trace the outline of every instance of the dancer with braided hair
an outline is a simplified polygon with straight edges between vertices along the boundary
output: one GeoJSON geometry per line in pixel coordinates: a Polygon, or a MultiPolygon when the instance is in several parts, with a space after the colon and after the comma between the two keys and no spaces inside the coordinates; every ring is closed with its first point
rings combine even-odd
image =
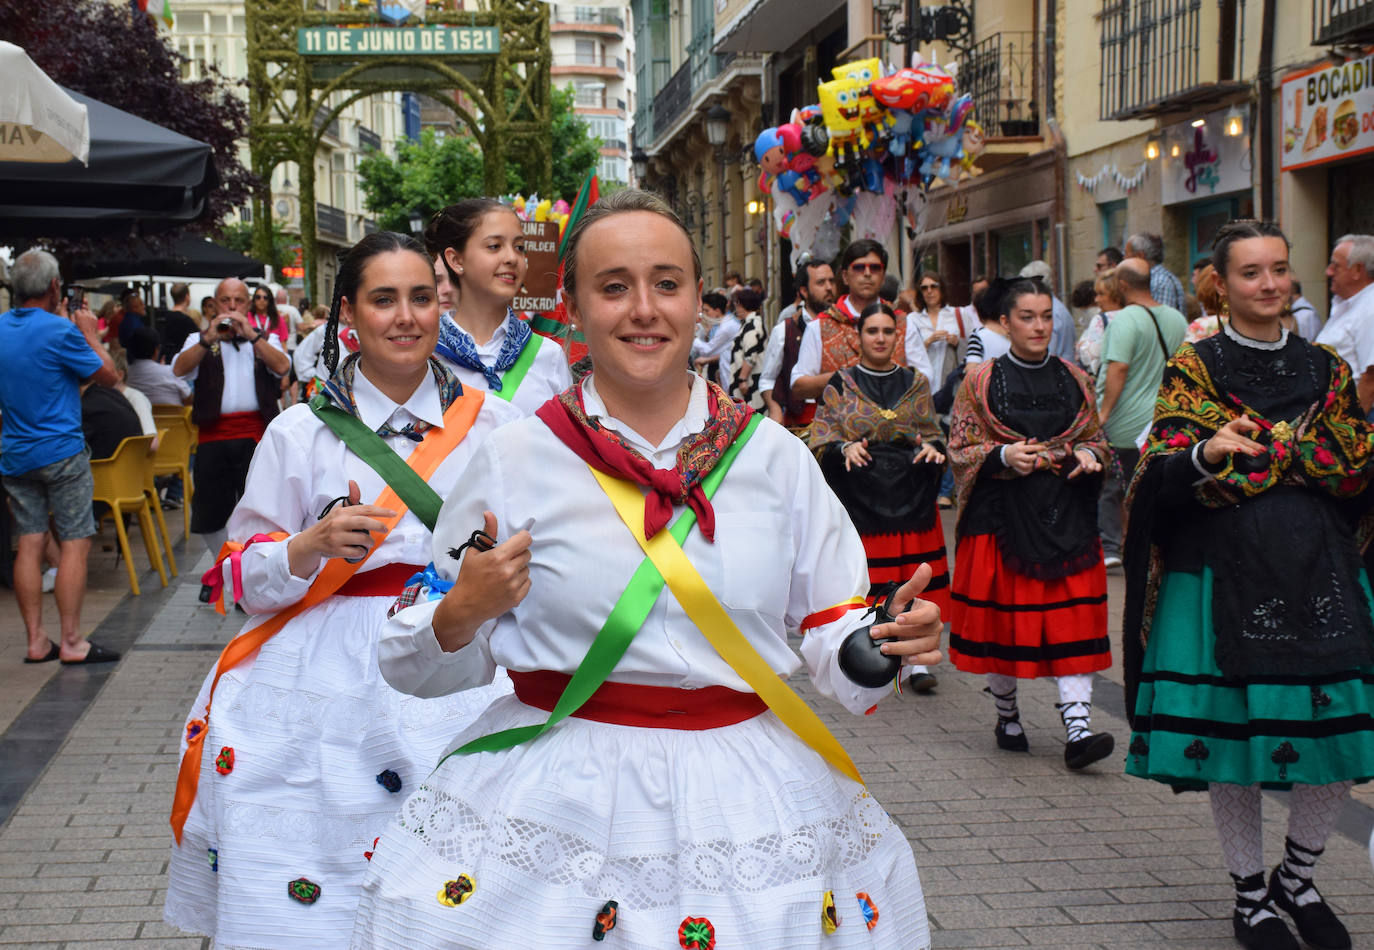
{"type": "Polygon", "coordinates": [[[181,929],[211,935],[219,947],[338,947],[346,944],[370,847],[406,793],[434,767],[448,738],[509,685],[426,701],[395,692],[379,675],[376,645],[388,611],[409,579],[429,558],[430,530],[441,504],[484,436],[521,413],[479,389],[466,388],[432,355],[438,335],[439,308],[431,255],[413,238],[383,231],[364,238],[341,262],[326,338],[336,342],[341,315],[357,333],[359,348],[333,369],[321,397],[286,409],[267,428],[249,469],[244,495],[229,521],[226,555],[207,576],[207,584],[228,583],[251,618],[207,677],[188,718],[172,817],[174,837],[164,918],[181,929]]]}
{"type": "Polygon", "coordinates": [[[560,347],[537,334],[510,308],[528,273],[523,223],[510,207],[488,197],[461,200],[436,214],[425,231],[425,240],[430,252],[442,261],[451,279],[456,306],[442,315],[437,353],[465,386],[484,389],[528,414],[573,383],[566,358],[560,347]]]}
{"type": "Polygon", "coordinates": [[[1279,915],[1286,914],[1309,947],[1336,950],[1352,947],[1349,933],[1313,883],[1313,871],[1354,783],[1374,779],[1374,622],[1364,546],[1374,514],[1374,431],[1365,421],[1348,364],[1331,349],[1306,342],[1280,325],[1292,288],[1287,239],[1268,222],[1235,221],[1218,231],[1212,261],[1227,318],[1220,333],[1182,346],[1167,364],[1149,437],[1128,498],[1127,585],[1123,646],[1128,711],[1134,712],[1126,772],[1183,790],[1208,790],[1227,869],[1235,885],[1234,934],[1250,950],[1296,950],[1298,943],[1279,915]],[[1288,826],[1283,858],[1266,881],[1262,848],[1261,789],[1290,789],[1288,826]]]}
{"type": "Polygon", "coordinates": [[[1052,294],[1040,281],[1021,279],[1007,284],[997,308],[1011,347],[1006,355],[972,366],[954,401],[949,443],[958,493],[956,565],[951,587],[950,658],[961,671],[985,674],[997,708],[996,743],[1001,750],[1027,752],[1030,744],[1021,724],[1017,699],[1017,679],[1055,677],[1066,736],[1065,766],[1077,771],[1110,755],[1115,745],[1111,734],[1090,731],[1093,673],[1111,665],[1105,568],[1097,531],[1096,502],[1108,446],[1099,426],[1091,380],[1074,365],[1049,353],[1053,325],[1052,294]]]}

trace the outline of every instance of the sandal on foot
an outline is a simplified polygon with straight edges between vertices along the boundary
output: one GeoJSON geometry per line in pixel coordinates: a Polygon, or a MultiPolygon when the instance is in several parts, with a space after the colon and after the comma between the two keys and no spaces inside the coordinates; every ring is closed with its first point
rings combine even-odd
{"type": "Polygon", "coordinates": [[[23,662],[26,664],[37,664],[50,662],[59,658],[60,654],[60,649],[58,645],[49,640],[50,649],[44,656],[36,658],[26,656],[23,662]]]}
{"type": "Polygon", "coordinates": [[[86,656],[78,660],[61,660],[61,665],[83,665],[107,663],[119,660],[121,656],[119,652],[107,649],[91,641],[86,656]]]}

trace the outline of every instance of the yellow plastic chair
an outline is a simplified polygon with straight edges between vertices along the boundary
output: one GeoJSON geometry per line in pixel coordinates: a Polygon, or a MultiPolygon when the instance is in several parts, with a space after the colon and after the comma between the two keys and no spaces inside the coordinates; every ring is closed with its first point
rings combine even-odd
{"type": "Polygon", "coordinates": [[[141,594],[122,517],[127,512],[137,514],[143,539],[152,565],[158,572],[163,587],[167,586],[168,580],[160,552],[145,487],[150,482],[151,462],[149,454],[154,435],[142,435],[124,438],[109,458],[91,461],[90,465],[94,484],[93,502],[101,502],[108,506],[113,517],[121,552],[126,563],[132,594],[141,594]]]}
{"type": "MultiPolygon", "coordinates": [[[[154,480],[157,451],[148,458],[148,463],[145,467],[145,494],[148,498],[151,511],[157,524],[170,573],[174,577],[179,576],[169,535],[158,493],[154,480]]],[[[158,428],[157,433],[159,449],[166,438],[169,430],[165,428],[158,428]]]]}
{"type": "MultiPolygon", "coordinates": [[[[175,474],[180,475],[183,483],[183,507],[184,537],[189,540],[190,535],[189,526],[194,488],[191,475],[191,454],[198,441],[198,429],[191,421],[191,407],[181,406],[153,405],[154,424],[160,429],[166,427],[167,431],[161,438],[157,452],[153,455],[153,475],[160,476],[175,474]]],[[[161,519],[160,503],[155,503],[161,519]]]]}

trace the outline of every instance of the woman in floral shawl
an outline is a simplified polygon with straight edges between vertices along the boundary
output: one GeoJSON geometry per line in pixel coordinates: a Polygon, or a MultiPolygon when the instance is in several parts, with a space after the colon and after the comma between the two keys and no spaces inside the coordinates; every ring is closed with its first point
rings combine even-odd
{"type": "MultiPolygon", "coordinates": [[[[890,583],[902,584],[922,562],[932,565],[932,577],[922,596],[947,612],[949,579],[944,538],[936,501],[943,463],[943,436],[937,423],[926,376],[894,362],[897,317],[891,306],[879,300],[863,310],[857,321],[861,360],[853,367],[835,372],[825,389],[810,430],[809,444],[819,460],[826,480],[858,529],[868,560],[869,600],[881,598],[890,583]]],[[[937,686],[937,678],[923,667],[915,667],[907,683],[916,692],[927,692],[937,686]]]]}
{"type": "Polygon", "coordinates": [[[1234,934],[1251,948],[1297,948],[1277,910],[1286,911],[1309,946],[1348,949],[1350,936],[1311,883],[1312,871],[1354,782],[1374,777],[1374,624],[1362,548],[1367,544],[1374,433],[1364,420],[1346,364],[1332,351],[1290,335],[1280,322],[1291,288],[1287,240],[1273,224],[1244,221],[1230,223],[1218,233],[1213,260],[1228,317],[1220,334],[1181,347],[1167,366],[1154,422],[1128,501],[1127,589],[1124,640],[1128,709],[1134,712],[1126,771],[1183,789],[1209,790],[1224,855],[1236,887],[1234,934]],[[1292,789],[1284,859],[1265,885],[1261,837],[1261,788],[1292,789]]]}
{"type": "Polygon", "coordinates": [[[973,366],[954,402],[949,445],[958,498],[956,565],[952,588],[950,658],[961,671],[986,674],[997,709],[996,742],[1005,751],[1028,751],[1028,741],[1019,720],[1017,679],[1050,676],[1057,678],[1060,711],[1066,730],[1065,763],[1078,770],[1109,755],[1115,746],[1111,734],[1090,732],[1092,674],[1111,665],[1107,625],[1106,578],[1096,519],[1096,503],[1107,446],[1098,421],[1092,381],[1080,369],[1048,353],[1053,323],[1051,292],[1037,281],[1019,280],[1007,285],[998,310],[1011,345],[1009,354],[973,366]]]}

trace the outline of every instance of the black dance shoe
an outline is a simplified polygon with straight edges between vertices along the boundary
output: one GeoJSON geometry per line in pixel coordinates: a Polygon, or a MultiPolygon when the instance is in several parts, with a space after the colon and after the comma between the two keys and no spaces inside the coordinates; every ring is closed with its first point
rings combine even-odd
{"type": "Polygon", "coordinates": [[[1005,751],[1020,752],[1028,752],[1029,746],[1027,737],[1023,729],[1019,734],[1009,734],[1006,730],[1006,726],[1010,723],[1019,723],[1019,716],[1011,719],[999,718],[995,731],[995,736],[998,748],[1005,751]]]}
{"type": "Polygon", "coordinates": [[[907,688],[915,693],[927,693],[933,691],[938,685],[938,679],[934,674],[927,672],[914,672],[907,678],[907,688]]]}
{"type": "MultiPolygon", "coordinates": [[[[1318,901],[1300,906],[1289,895],[1279,878],[1279,871],[1277,867],[1271,874],[1268,887],[1268,899],[1292,919],[1302,939],[1315,950],[1350,950],[1352,943],[1348,931],[1317,891],[1318,901]]],[[[1309,879],[1303,883],[1293,896],[1317,890],[1309,879]]]]}
{"type": "Polygon", "coordinates": [[[1073,742],[1066,743],[1064,754],[1065,764],[1071,770],[1080,770],[1111,755],[1114,750],[1114,738],[1112,734],[1103,732],[1090,735],[1073,742]]]}

